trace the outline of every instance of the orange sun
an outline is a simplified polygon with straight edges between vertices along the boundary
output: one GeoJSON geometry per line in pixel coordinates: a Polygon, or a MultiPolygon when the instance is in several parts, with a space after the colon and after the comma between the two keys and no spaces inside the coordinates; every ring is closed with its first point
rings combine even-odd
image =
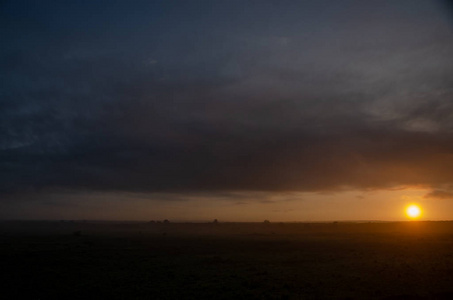
{"type": "Polygon", "coordinates": [[[410,204],[412,205],[407,206],[405,211],[408,218],[412,219],[416,219],[420,217],[422,213],[421,207],[415,204],[410,204]]]}

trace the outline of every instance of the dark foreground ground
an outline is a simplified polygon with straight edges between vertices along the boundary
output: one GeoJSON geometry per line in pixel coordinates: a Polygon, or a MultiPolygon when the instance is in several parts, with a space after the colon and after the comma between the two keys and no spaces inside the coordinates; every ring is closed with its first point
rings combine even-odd
{"type": "Polygon", "coordinates": [[[353,223],[307,224],[258,224],[254,223],[194,224],[101,223],[67,222],[2,222],[0,226],[0,243],[1,297],[7,299],[262,299],[453,299],[453,222],[353,223]]]}

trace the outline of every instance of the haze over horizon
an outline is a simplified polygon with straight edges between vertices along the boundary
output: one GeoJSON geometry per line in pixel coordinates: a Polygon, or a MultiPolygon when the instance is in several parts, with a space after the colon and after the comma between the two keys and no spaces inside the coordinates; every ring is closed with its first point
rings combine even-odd
{"type": "Polygon", "coordinates": [[[251,221],[404,220],[404,206],[418,202],[423,208],[425,220],[453,220],[453,18],[451,2],[415,0],[385,1],[332,0],[284,1],[33,1],[0,1],[0,219],[51,219],[148,220],[153,219],[251,221]]]}

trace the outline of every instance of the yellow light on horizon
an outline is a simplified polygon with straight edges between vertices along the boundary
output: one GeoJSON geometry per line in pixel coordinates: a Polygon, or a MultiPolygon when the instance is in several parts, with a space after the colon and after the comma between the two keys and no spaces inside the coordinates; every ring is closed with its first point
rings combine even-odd
{"type": "Polygon", "coordinates": [[[411,219],[416,219],[420,217],[422,213],[422,212],[421,208],[418,205],[414,204],[410,204],[406,209],[406,215],[411,219]]]}

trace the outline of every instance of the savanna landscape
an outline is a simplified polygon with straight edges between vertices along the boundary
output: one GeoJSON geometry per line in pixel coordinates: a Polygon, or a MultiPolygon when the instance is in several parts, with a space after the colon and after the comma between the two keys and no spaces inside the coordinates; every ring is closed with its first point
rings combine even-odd
{"type": "Polygon", "coordinates": [[[66,1],[44,0],[0,0],[0,300],[31,299],[150,299],[155,300],[220,299],[453,299],[453,0],[282,0],[88,0],[66,1]]]}
{"type": "Polygon", "coordinates": [[[3,295],[8,295],[7,299],[190,299],[450,299],[453,295],[453,222],[407,222],[363,223],[345,222],[319,223],[201,223],[99,222],[62,221],[58,222],[10,222],[1,222],[0,237],[1,268],[3,275],[3,295]]]}

